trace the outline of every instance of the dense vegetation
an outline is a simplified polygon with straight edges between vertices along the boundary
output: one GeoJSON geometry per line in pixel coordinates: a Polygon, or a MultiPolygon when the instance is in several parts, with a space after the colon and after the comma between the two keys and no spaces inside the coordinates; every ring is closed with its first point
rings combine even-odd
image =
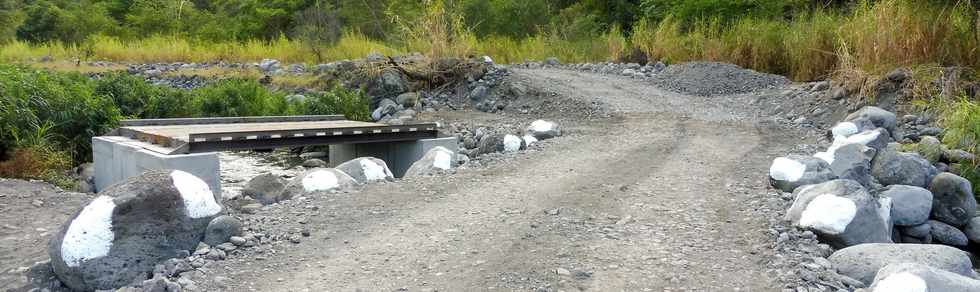
{"type": "Polygon", "coordinates": [[[118,125],[120,118],[154,118],[320,114],[344,114],[353,119],[365,120],[368,109],[367,99],[358,91],[351,91],[337,87],[322,93],[308,92],[305,99],[287,98],[285,93],[269,90],[254,80],[229,79],[192,90],[184,90],[148,84],[140,77],[121,73],[111,73],[93,79],[78,73],[54,73],[20,66],[0,65],[0,177],[56,179],[74,163],[89,161],[91,153],[90,139],[94,136],[101,135],[118,125]]]}

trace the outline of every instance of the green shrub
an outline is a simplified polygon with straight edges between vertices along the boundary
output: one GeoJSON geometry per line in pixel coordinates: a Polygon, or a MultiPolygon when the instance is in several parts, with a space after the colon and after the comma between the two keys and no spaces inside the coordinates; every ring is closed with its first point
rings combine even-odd
{"type": "Polygon", "coordinates": [[[0,147],[7,151],[17,148],[15,137],[27,137],[43,126],[48,128],[45,136],[50,145],[55,145],[67,150],[76,161],[84,161],[91,157],[90,141],[92,137],[103,134],[116,126],[121,116],[110,98],[94,94],[94,82],[79,74],[63,74],[40,71],[18,66],[0,65],[0,143],[0,147]]]}
{"type": "Polygon", "coordinates": [[[125,72],[112,72],[102,76],[95,81],[95,94],[111,98],[122,114],[127,117],[140,118],[144,116],[144,113],[150,100],[158,99],[162,96],[173,95],[175,90],[168,90],[168,88],[153,85],[146,82],[142,77],[129,74],[125,72]]]}
{"type": "Polygon", "coordinates": [[[265,116],[286,114],[292,111],[285,99],[285,94],[270,91],[254,80],[232,79],[217,82],[211,85],[195,89],[191,94],[194,95],[195,116],[209,117],[265,116]]]}
{"type": "MultiPolygon", "coordinates": [[[[946,129],[943,139],[944,143],[952,148],[965,150],[975,154],[980,154],[980,103],[969,101],[965,99],[957,102],[951,103],[943,110],[942,119],[942,124],[946,129]]],[[[975,161],[971,163],[964,163],[959,166],[959,173],[965,178],[971,181],[976,195],[980,196],[980,161],[975,161]]]]}
{"type": "Polygon", "coordinates": [[[348,120],[366,121],[370,119],[369,99],[359,90],[349,90],[338,86],[325,93],[310,93],[304,103],[305,108],[304,113],[308,115],[322,115],[343,114],[348,120]]]}

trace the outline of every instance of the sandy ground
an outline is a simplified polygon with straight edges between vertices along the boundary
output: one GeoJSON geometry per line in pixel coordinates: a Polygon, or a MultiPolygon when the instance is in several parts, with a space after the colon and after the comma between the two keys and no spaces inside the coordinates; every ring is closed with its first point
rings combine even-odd
{"type": "Polygon", "coordinates": [[[560,118],[569,134],[548,145],[545,150],[519,154],[484,168],[463,170],[450,177],[423,178],[365,187],[359,192],[311,198],[296,204],[306,208],[273,208],[248,217],[278,219],[266,229],[310,231],[311,236],[298,244],[286,243],[232,256],[229,260],[206,266],[198,285],[204,290],[245,291],[740,291],[779,291],[778,286],[764,270],[770,253],[766,222],[751,203],[751,193],[764,193],[769,158],[790,148],[795,141],[756,117],[752,95],[703,98],[668,93],[640,81],[561,70],[517,70],[517,75],[545,92],[582,101],[603,103],[613,114],[606,118],[584,119],[572,114],[560,118]]]}

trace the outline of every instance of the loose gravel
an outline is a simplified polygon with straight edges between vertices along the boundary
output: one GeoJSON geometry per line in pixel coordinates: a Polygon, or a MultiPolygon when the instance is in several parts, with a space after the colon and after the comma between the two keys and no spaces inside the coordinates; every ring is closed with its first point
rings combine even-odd
{"type": "Polygon", "coordinates": [[[661,73],[652,78],[653,83],[660,87],[686,94],[701,96],[727,95],[747,93],[763,89],[769,89],[779,87],[791,83],[788,79],[782,76],[757,72],[731,64],[711,62],[694,62],[669,66],[661,73]]]}

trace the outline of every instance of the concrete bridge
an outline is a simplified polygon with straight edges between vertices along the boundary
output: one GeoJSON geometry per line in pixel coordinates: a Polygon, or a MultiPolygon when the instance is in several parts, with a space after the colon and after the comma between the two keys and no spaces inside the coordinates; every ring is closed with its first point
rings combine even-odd
{"type": "Polygon", "coordinates": [[[440,145],[456,152],[458,145],[455,137],[439,137],[438,124],[432,123],[396,126],[347,120],[338,115],[320,116],[290,116],[123,120],[120,128],[92,139],[96,190],[99,191],[115,183],[153,169],[178,169],[194,174],[206,181],[215,192],[220,192],[220,165],[217,152],[326,145],[330,145],[330,165],[334,166],[358,157],[371,156],[384,160],[396,176],[402,176],[409,167],[433,147],[440,145]]]}

